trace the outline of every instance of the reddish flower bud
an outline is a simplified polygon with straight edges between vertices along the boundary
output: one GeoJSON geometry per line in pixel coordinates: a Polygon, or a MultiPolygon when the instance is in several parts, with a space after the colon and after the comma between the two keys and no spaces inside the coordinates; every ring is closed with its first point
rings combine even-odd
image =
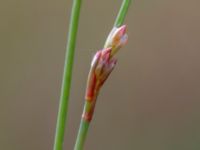
{"type": "Polygon", "coordinates": [[[91,67],[89,74],[87,86],[86,97],[86,99],[91,100],[92,100],[96,93],[98,93],[98,92],[100,88],[108,77],[114,68],[116,64],[117,60],[115,58],[111,58],[111,54],[112,50],[111,48],[106,48],[108,49],[99,50],[95,55],[92,62],[91,67]]]}
{"type": "Polygon", "coordinates": [[[105,49],[97,51],[92,61],[90,71],[88,77],[87,87],[86,91],[86,95],[85,97],[87,101],[84,110],[82,117],[85,120],[89,122],[91,121],[93,114],[97,96],[99,92],[100,89],[114,68],[117,62],[117,59],[112,56],[127,42],[126,26],[125,25],[118,28],[114,27],[108,37],[105,45],[105,49]]]}
{"type": "Polygon", "coordinates": [[[106,48],[111,47],[112,49],[111,57],[112,56],[122,47],[122,46],[126,44],[128,39],[128,35],[126,33],[126,29],[127,29],[126,25],[124,25],[120,27],[114,27],[110,33],[107,39],[104,47],[106,48]]]}

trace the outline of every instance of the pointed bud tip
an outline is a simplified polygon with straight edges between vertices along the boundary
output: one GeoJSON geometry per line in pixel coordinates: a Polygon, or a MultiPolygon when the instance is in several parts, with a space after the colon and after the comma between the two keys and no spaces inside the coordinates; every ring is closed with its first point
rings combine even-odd
{"type": "Polygon", "coordinates": [[[101,50],[104,52],[108,52],[112,50],[112,48],[110,47],[108,47],[101,50]]]}
{"type": "Polygon", "coordinates": [[[93,67],[97,67],[95,66],[97,65],[99,60],[101,56],[101,51],[97,51],[92,60],[91,66],[93,67]]]}
{"type": "Polygon", "coordinates": [[[120,35],[122,35],[126,34],[127,26],[125,25],[123,25],[118,28],[120,33],[122,34],[120,35]]]}

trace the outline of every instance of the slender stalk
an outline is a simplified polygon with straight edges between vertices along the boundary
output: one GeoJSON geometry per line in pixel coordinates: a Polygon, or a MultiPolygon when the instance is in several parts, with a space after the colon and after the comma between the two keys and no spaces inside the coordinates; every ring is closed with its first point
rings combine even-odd
{"type": "MultiPolygon", "coordinates": [[[[92,116],[88,116],[86,117],[92,117],[94,108],[95,107],[96,99],[95,100],[93,104],[92,101],[88,101],[87,98],[84,106],[83,116],[82,116],[80,125],[78,134],[75,145],[74,150],[83,150],[85,141],[86,139],[89,126],[91,119],[91,118],[88,121],[85,117],[84,118],[85,114],[88,114],[92,116]],[[91,110],[92,108],[92,113],[90,112],[91,110]]],[[[129,6],[131,2],[131,0],[124,0],[122,4],[118,15],[116,19],[115,24],[114,26],[118,27],[122,25],[125,19],[125,17],[128,11],[129,6]]]]}
{"type": "Polygon", "coordinates": [[[59,108],[58,113],[56,130],[55,137],[54,146],[54,150],[62,150],[63,148],[64,135],[67,117],[70,91],[72,75],[73,64],[74,60],[74,54],[76,42],[77,33],[79,20],[81,5],[82,0],[74,0],[73,3],[70,22],[68,38],[66,51],[66,55],[64,67],[64,71],[62,84],[60,100],[59,108]]]}
{"type": "MultiPolygon", "coordinates": [[[[92,116],[88,116],[91,117],[90,119],[86,119],[85,116],[87,113],[88,115],[92,107],[94,107],[95,103],[91,103],[93,102],[91,101],[86,100],[84,107],[83,116],[82,116],[80,125],[79,129],[78,134],[75,145],[74,150],[83,150],[84,144],[87,136],[88,130],[90,123],[92,116]]],[[[94,114],[89,114],[92,115],[94,114]]]]}
{"type": "Polygon", "coordinates": [[[114,26],[118,27],[122,25],[125,19],[125,17],[128,11],[128,9],[130,5],[132,0],[123,0],[120,10],[116,19],[115,22],[114,26]]]}
{"type": "MultiPolygon", "coordinates": [[[[90,122],[87,122],[89,121],[83,119],[82,117],[81,120],[80,127],[79,129],[77,139],[75,145],[74,150],[83,150],[84,145],[85,141],[87,135],[90,122]]],[[[88,105],[88,103],[85,103],[85,107],[86,108],[87,106],[86,105],[88,105]]]]}
{"type": "Polygon", "coordinates": [[[77,137],[79,137],[75,146],[74,150],[82,150],[84,145],[85,139],[86,138],[89,126],[89,122],[83,120],[82,122],[81,120],[80,130],[79,128],[79,133],[77,134],[81,135],[77,137]]]}

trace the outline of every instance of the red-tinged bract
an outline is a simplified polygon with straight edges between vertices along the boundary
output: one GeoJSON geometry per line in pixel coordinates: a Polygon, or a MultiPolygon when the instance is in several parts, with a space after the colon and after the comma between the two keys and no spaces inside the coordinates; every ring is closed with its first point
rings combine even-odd
{"type": "Polygon", "coordinates": [[[96,102],[97,97],[100,90],[100,89],[114,68],[117,62],[117,59],[113,57],[116,52],[124,45],[127,43],[127,39],[128,37],[126,33],[126,26],[124,25],[118,28],[114,27],[107,39],[105,46],[106,47],[102,50],[97,51],[92,61],[91,66],[90,72],[89,72],[87,85],[85,99],[86,97],[86,103],[82,117],[84,120],[90,122],[92,118],[96,102]]]}

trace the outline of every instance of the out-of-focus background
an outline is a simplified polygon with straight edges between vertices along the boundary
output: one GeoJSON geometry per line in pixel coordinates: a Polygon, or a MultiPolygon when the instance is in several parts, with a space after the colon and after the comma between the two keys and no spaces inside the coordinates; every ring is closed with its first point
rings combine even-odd
{"type": "MultiPolygon", "coordinates": [[[[200,0],[139,0],[133,2],[126,20],[128,26],[129,42],[118,54],[118,65],[104,87],[99,97],[95,113],[95,117],[91,125],[85,149],[92,150],[200,150],[200,144],[200,27],[200,0]]],[[[59,99],[69,20],[72,0],[62,0],[58,1],[48,0],[1,0],[0,5],[0,66],[1,70],[0,77],[0,150],[51,150],[53,145],[55,128],[59,99]]],[[[121,1],[105,0],[93,0],[91,1],[83,1],[74,67],[69,116],[64,149],[72,150],[75,141],[83,106],[86,80],[91,59],[95,52],[103,46],[106,37],[112,26],[121,3],[121,1]]]]}

